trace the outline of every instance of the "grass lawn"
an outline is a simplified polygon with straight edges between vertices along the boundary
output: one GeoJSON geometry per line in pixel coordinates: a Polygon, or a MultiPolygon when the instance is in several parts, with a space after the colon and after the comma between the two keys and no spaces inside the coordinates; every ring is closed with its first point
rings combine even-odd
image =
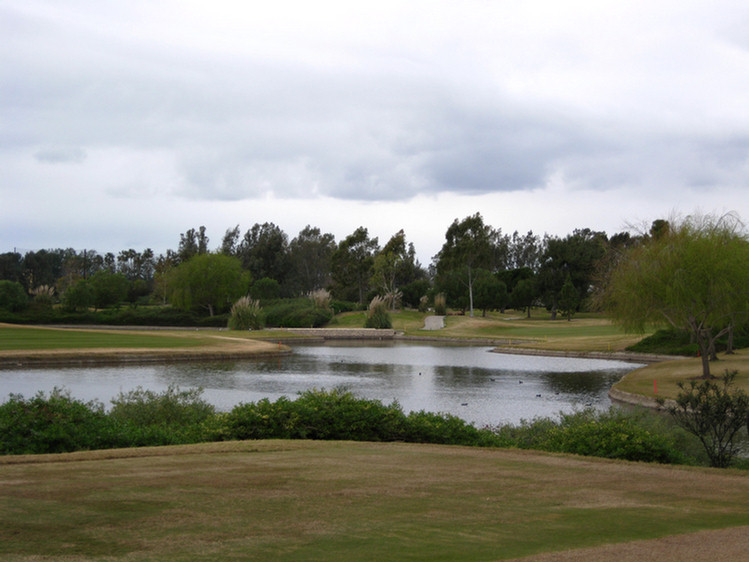
{"type": "Polygon", "coordinates": [[[5,324],[0,326],[0,351],[15,350],[89,349],[96,348],[174,348],[193,347],[212,343],[210,339],[198,337],[191,333],[178,335],[162,332],[129,332],[117,330],[93,330],[46,328],[19,326],[5,324]]]}
{"type": "MultiPolygon", "coordinates": [[[[655,363],[627,374],[613,387],[622,391],[651,397],[676,398],[680,390],[676,384],[701,376],[702,372],[701,358],[690,358],[659,363],[655,363]]],[[[738,374],[735,380],[735,385],[749,393],[749,349],[738,350],[734,355],[719,354],[719,361],[711,363],[711,373],[716,376],[724,375],[725,371],[737,370],[738,374]]]]}
{"type": "Polygon", "coordinates": [[[94,329],[78,329],[35,327],[0,324],[0,360],[12,361],[39,360],[51,361],[82,360],[96,359],[100,361],[115,360],[123,357],[166,360],[173,359],[183,359],[201,356],[208,358],[220,356],[248,356],[289,351],[287,346],[251,339],[246,332],[227,332],[190,330],[178,331],[147,330],[141,331],[94,329]]]}
{"type": "MultiPolygon", "coordinates": [[[[397,311],[390,314],[394,329],[403,331],[407,335],[451,339],[495,339],[499,344],[522,348],[573,351],[620,351],[642,339],[643,335],[627,334],[604,317],[596,314],[579,315],[568,321],[560,317],[553,321],[546,310],[534,310],[530,319],[515,311],[503,314],[496,312],[488,313],[484,318],[478,310],[473,318],[466,316],[446,316],[444,329],[435,331],[423,330],[425,314],[414,311],[397,311]]],[[[366,319],[366,312],[352,312],[337,316],[332,327],[349,328],[362,328],[366,319]]]]}
{"type": "Polygon", "coordinates": [[[501,560],[528,555],[749,524],[749,478],[746,473],[619,462],[517,451],[424,445],[304,441],[256,441],[48,456],[0,458],[0,558],[9,561],[60,559],[75,562],[98,560],[268,560],[291,561],[366,560],[501,560]]]}

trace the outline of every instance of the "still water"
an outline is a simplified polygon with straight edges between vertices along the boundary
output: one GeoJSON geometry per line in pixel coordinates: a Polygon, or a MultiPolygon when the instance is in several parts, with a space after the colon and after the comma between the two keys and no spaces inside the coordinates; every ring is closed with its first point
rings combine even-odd
{"type": "Polygon", "coordinates": [[[489,352],[492,348],[471,346],[438,346],[410,343],[358,344],[330,343],[325,345],[295,346],[292,355],[264,360],[81,368],[67,368],[0,371],[0,400],[4,401],[11,392],[29,397],[41,390],[47,392],[57,386],[69,390],[73,397],[87,401],[96,399],[107,405],[114,396],[138,387],[160,392],[172,384],[184,389],[198,387],[204,388],[203,397],[221,410],[229,410],[238,403],[285,396],[291,398],[308,389],[330,389],[343,387],[362,397],[389,403],[397,400],[405,411],[420,410],[452,413],[479,426],[518,422],[538,416],[555,416],[561,411],[570,412],[582,407],[609,408],[607,392],[624,374],[642,365],[617,361],[508,355],[489,352]]]}

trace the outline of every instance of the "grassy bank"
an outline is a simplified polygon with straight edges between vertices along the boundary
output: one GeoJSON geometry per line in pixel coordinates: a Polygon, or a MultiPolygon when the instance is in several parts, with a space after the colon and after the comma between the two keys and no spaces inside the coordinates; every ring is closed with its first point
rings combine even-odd
{"type": "Polygon", "coordinates": [[[224,356],[248,356],[289,351],[286,346],[250,339],[246,333],[208,331],[126,330],[51,328],[0,324],[0,364],[5,360],[13,364],[38,361],[75,360],[101,361],[129,359],[176,359],[203,356],[209,357],[224,356]]]}
{"type": "MultiPolygon", "coordinates": [[[[701,358],[689,358],[657,363],[634,371],[624,376],[621,381],[614,385],[614,388],[626,392],[640,395],[650,398],[660,398],[671,399],[676,398],[679,392],[678,384],[700,376],[702,373],[701,358]]],[[[719,360],[711,363],[711,374],[718,376],[724,374],[726,370],[738,372],[735,382],[735,386],[749,393],[749,349],[738,350],[734,355],[718,354],[719,360]]]]}
{"type": "MultiPolygon", "coordinates": [[[[491,312],[484,317],[478,311],[474,317],[458,315],[446,316],[444,329],[432,331],[424,330],[424,319],[428,314],[412,311],[396,311],[391,313],[393,328],[411,336],[461,340],[481,339],[494,341],[522,349],[546,349],[558,351],[621,351],[641,339],[643,335],[626,334],[622,329],[614,325],[606,318],[597,314],[582,314],[569,321],[560,318],[552,321],[547,311],[539,309],[533,312],[532,319],[525,318],[522,314],[491,312]]],[[[353,312],[339,315],[330,327],[349,328],[363,328],[366,316],[365,312],[353,312]]]]}
{"type": "Polygon", "coordinates": [[[0,459],[0,553],[5,561],[27,561],[48,558],[80,562],[94,560],[329,560],[496,560],[748,524],[749,480],[744,473],[615,462],[524,452],[424,445],[304,441],[258,441],[0,459]]]}

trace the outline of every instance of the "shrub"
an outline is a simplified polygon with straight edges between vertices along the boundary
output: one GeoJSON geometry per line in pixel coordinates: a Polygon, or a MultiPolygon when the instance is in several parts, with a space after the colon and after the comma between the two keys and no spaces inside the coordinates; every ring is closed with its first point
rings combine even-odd
{"type": "Polygon", "coordinates": [[[732,385],[737,371],[727,371],[719,382],[711,380],[689,381],[689,385],[679,382],[680,391],[676,399],[676,405],[669,407],[668,411],[679,426],[697,437],[702,444],[712,466],[721,468],[729,466],[741,449],[738,439],[739,433],[749,419],[749,395],[732,385]]]}
{"type": "Polygon", "coordinates": [[[283,299],[275,301],[265,302],[263,304],[266,316],[266,325],[277,327],[297,327],[301,328],[318,327],[323,326],[331,320],[333,314],[331,310],[325,310],[315,307],[313,302],[308,298],[297,298],[295,299],[283,299]]]}
{"type": "Polygon", "coordinates": [[[332,298],[330,292],[325,289],[318,289],[309,293],[308,292],[308,297],[313,303],[316,308],[328,311],[332,309],[332,298]]]}
{"type": "Polygon", "coordinates": [[[228,327],[233,330],[258,330],[264,328],[264,315],[261,307],[259,301],[251,299],[247,295],[237,300],[232,306],[228,323],[228,327]]]}
{"type": "Polygon", "coordinates": [[[675,355],[696,356],[698,353],[698,345],[691,342],[689,333],[683,330],[671,329],[662,329],[627,348],[630,351],[645,353],[654,353],[670,355],[675,355]]]}
{"type": "Polygon", "coordinates": [[[30,293],[33,297],[35,306],[40,308],[47,309],[52,306],[54,297],[54,288],[48,285],[41,285],[31,290],[30,293]]]}
{"type": "Polygon", "coordinates": [[[448,414],[440,414],[423,411],[412,412],[407,416],[403,440],[408,442],[465,445],[485,445],[498,442],[490,432],[480,430],[458,417],[448,414]]]}
{"type": "Polygon", "coordinates": [[[632,413],[613,408],[606,412],[599,412],[589,409],[571,414],[560,414],[559,421],[548,418],[538,418],[532,421],[524,421],[518,426],[506,426],[494,430],[502,444],[524,448],[635,461],[667,463],[687,463],[687,456],[680,451],[676,436],[659,425],[650,421],[654,414],[632,413]]]}
{"type": "Polygon", "coordinates": [[[365,324],[365,328],[386,329],[392,328],[392,322],[387,309],[387,301],[383,297],[375,296],[370,303],[365,324]]]}
{"type": "Polygon", "coordinates": [[[11,394],[9,400],[0,406],[0,454],[29,454],[58,453],[115,446],[118,444],[113,425],[106,415],[102,404],[95,402],[85,403],[71,398],[68,392],[55,388],[48,396],[41,392],[29,399],[24,399],[22,395],[11,394]]]}
{"type": "Polygon", "coordinates": [[[126,393],[121,392],[112,402],[112,408],[109,415],[115,421],[122,426],[129,437],[131,446],[177,444],[204,440],[203,427],[215,413],[215,408],[202,399],[202,388],[181,390],[177,387],[170,385],[165,391],[158,393],[139,387],[126,393]]]}
{"type": "Polygon", "coordinates": [[[264,277],[254,282],[250,290],[251,295],[256,299],[260,300],[277,299],[280,294],[280,285],[278,281],[268,277],[264,277]]]}
{"type": "Polygon", "coordinates": [[[340,389],[330,391],[318,390],[305,391],[293,404],[297,415],[298,435],[303,438],[332,440],[391,441],[401,439],[404,416],[399,404],[383,405],[380,401],[358,398],[350,392],[340,389]]]}

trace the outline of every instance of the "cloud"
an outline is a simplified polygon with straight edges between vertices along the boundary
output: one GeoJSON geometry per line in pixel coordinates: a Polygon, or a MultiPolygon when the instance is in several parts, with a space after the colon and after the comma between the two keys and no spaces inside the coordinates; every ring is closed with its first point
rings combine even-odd
{"type": "Polygon", "coordinates": [[[74,163],[78,164],[83,163],[86,158],[86,152],[82,148],[72,147],[59,147],[57,148],[51,148],[41,149],[34,154],[35,159],[43,163],[53,164],[66,163],[74,163]]]}
{"type": "MultiPolygon", "coordinates": [[[[574,216],[566,206],[597,200],[599,213],[642,208],[665,214],[683,201],[732,207],[747,205],[739,194],[749,186],[748,44],[742,26],[749,18],[749,7],[734,0],[607,3],[575,2],[388,1],[367,5],[327,0],[314,3],[281,0],[275,3],[134,1],[127,5],[31,0],[0,5],[0,27],[5,47],[0,53],[0,163],[5,177],[0,189],[5,215],[36,212],[43,226],[62,216],[64,222],[87,222],[80,201],[91,215],[119,208],[144,209],[153,203],[185,212],[184,228],[165,220],[162,229],[191,228],[200,223],[199,213],[217,209],[213,224],[274,220],[276,206],[291,209],[301,217],[312,208],[321,216],[305,220],[324,229],[347,213],[349,222],[367,226],[368,208],[404,217],[425,207],[436,218],[436,201],[450,203],[445,226],[486,206],[514,206],[513,214],[496,219],[541,232],[560,215],[574,216]]],[[[125,233],[128,216],[116,219],[125,233]]],[[[425,242],[442,236],[423,232],[425,242]]]]}

